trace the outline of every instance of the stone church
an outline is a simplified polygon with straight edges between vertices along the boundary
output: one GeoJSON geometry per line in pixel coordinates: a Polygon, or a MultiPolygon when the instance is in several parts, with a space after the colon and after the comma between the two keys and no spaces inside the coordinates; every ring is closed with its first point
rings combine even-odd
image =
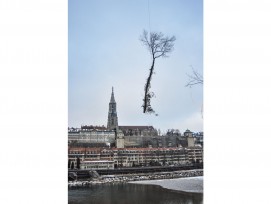
{"type": "Polygon", "coordinates": [[[180,135],[173,135],[159,136],[157,130],[152,126],[119,126],[118,123],[117,108],[117,104],[115,100],[114,91],[113,86],[109,105],[107,124],[107,127],[101,126],[81,126],[81,128],[68,128],[68,138],[69,145],[91,147],[105,147],[105,146],[121,148],[132,147],[172,147],[187,146],[187,139],[186,139],[180,135]]]}

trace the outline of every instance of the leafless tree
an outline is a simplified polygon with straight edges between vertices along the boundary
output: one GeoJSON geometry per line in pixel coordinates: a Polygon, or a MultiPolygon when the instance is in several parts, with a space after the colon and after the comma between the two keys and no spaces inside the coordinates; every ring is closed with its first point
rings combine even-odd
{"type": "Polygon", "coordinates": [[[199,74],[191,65],[192,71],[192,75],[188,75],[187,73],[189,80],[185,86],[187,87],[191,87],[198,84],[203,84],[203,78],[201,74],[199,74]]]}
{"type": "Polygon", "coordinates": [[[153,96],[155,96],[153,92],[150,92],[151,83],[151,79],[154,72],[153,73],[154,68],[155,60],[160,57],[168,57],[167,53],[170,53],[173,49],[174,45],[174,41],[176,40],[175,36],[169,37],[163,35],[165,34],[155,32],[151,32],[148,36],[148,32],[144,30],[142,36],[140,36],[140,41],[146,46],[150,53],[152,58],[152,64],[150,70],[150,72],[145,85],[144,90],[145,91],[142,108],[143,106],[143,113],[155,113],[155,112],[151,106],[150,101],[153,96]]]}
{"type": "MultiPolygon", "coordinates": [[[[192,87],[192,86],[200,84],[203,85],[203,76],[200,74],[191,66],[192,70],[192,75],[188,75],[187,73],[189,80],[185,86],[188,87],[192,87]]],[[[203,106],[202,104],[201,113],[202,119],[203,117],[203,106]]]]}

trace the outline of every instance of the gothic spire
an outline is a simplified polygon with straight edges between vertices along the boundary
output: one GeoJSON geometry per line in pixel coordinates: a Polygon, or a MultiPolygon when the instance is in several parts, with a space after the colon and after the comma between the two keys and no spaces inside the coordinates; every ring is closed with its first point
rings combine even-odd
{"type": "Polygon", "coordinates": [[[114,90],[112,86],[112,91],[111,96],[110,103],[117,103],[115,101],[114,94],[114,90]]]}
{"type": "Polygon", "coordinates": [[[110,101],[109,106],[108,117],[107,128],[110,130],[118,129],[118,122],[117,111],[116,106],[117,106],[114,96],[114,90],[112,86],[111,100],[110,98],[110,101]]]}

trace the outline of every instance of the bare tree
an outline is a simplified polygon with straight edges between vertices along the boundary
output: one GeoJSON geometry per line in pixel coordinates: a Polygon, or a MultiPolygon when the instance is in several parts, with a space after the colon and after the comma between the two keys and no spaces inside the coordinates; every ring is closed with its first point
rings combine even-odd
{"type": "Polygon", "coordinates": [[[143,33],[144,34],[140,37],[140,41],[146,46],[150,53],[152,58],[152,64],[150,70],[150,72],[145,85],[144,90],[145,91],[142,108],[143,106],[143,113],[155,113],[155,112],[151,106],[150,101],[151,99],[154,95],[154,93],[149,91],[151,86],[151,79],[154,72],[153,73],[154,68],[155,60],[160,57],[168,57],[167,54],[171,52],[173,49],[174,45],[174,41],[176,40],[175,36],[169,37],[164,37],[164,34],[155,32],[150,32],[150,35],[148,35],[148,32],[144,30],[143,33]]]}
{"type": "Polygon", "coordinates": [[[201,74],[199,74],[191,65],[192,71],[192,75],[189,75],[187,74],[189,78],[189,80],[185,86],[187,87],[191,87],[198,84],[203,84],[203,78],[201,74]]]}
{"type": "MultiPolygon", "coordinates": [[[[203,85],[203,76],[200,74],[191,66],[192,70],[192,75],[188,75],[187,73],[189,80],[185,86],[188,87],[190,87],[191,89],[192,86],[200,84],[203,85]]],[[[203,117],[203,106],[202,104],[201,113],[202,119],[203,117]]]]}

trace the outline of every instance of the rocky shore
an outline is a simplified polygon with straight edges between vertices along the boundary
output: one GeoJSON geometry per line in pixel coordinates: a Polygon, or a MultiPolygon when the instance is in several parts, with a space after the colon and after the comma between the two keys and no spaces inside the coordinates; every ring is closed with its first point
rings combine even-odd
{"type": "Polygon", "coordinates": [[[198,170],[186,170],[170,172],[165,172],[149,173],[131,174],[115,175],[111,175],[101,176],[98,178],[86,180],[82,180],[72,181],[68,182],[68,186],[69,188],[78,187],[86,187],[94,185],[98,185],[112,183],[120,183],[127,182],[140,181],[151,180],[172,179],[177,178],[196,177],[203,176],[203,171],[202,169],[198,170]]]}

